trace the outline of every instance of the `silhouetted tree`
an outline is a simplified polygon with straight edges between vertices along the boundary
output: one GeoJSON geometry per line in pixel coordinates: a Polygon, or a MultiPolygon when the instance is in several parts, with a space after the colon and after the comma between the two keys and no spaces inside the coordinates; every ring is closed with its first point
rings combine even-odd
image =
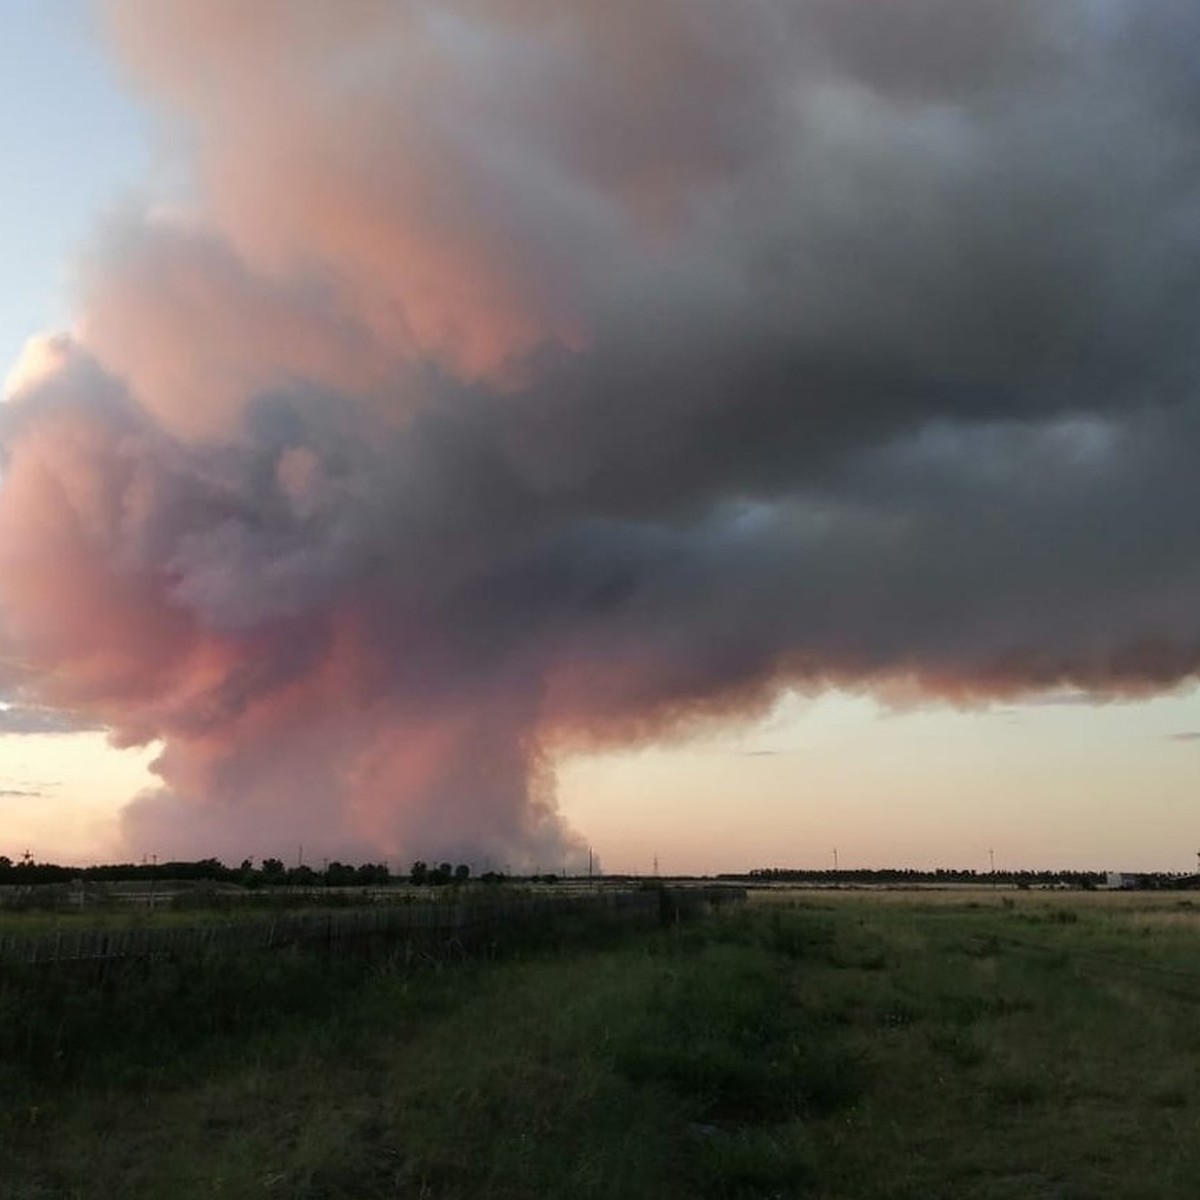
{"type": "Polygon", "coordinates": [[[356,882],[356,871],[354,867],[335,860],[329,863],[325,872],[325,880],[327,885],[335,887],[346,887],[353,886],[356,882]]]}
{"type": "Polygon", "coordinates": [[[427,876],[427,882],[432,885],[439,886],[450,883],[453,877],[453,870],[451,864],[447,862],[444,862],[429,870],[427,876]]]}
{"type": "Polygon", "coordinates": [[[469,879],[471,871],[469,864],[458,864],[454,870],[454,878],[456,883],[464,883],[469,879]]]}
{"type": "Polygon", "coordinates": [[[423,885],[428,882],[428,878],[429,870],[427,865],[423,860],[418,860],[413,863],[410,871],[409,878],[411,883],[418,886],[423,885]]]}
{"type": "Polygon", "coordinates": [[[286,878],[285,867],[283,861],[277,858],[266,858],[262,860],[261,872],[264,882],[273,883],[283,883],[286,878]]]}
{"type": "Polygon", "coordinates": [[[363,886],[384,886],[390,881],[389,872],[386,864],[382,863],[375,864],[371,863],[364,863],[357,868],[355,882],[363,886]]]}

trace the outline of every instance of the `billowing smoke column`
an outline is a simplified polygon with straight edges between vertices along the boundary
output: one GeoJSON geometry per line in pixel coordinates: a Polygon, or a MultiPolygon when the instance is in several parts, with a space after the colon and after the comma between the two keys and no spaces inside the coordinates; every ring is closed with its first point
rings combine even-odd
{"type": "Polygon", "coordinates": [[[120,214],[87,260],[76,330],[35,345],[14,373],[2,415],[0,627],[9,698],[103,724],[122,745],[162,741],[161,790],[132,802],[124,821],[130,847],[192,855],[303,841],[334,854],[450,855],[557,864],[575,845],[553,806],[552,756],[568,747],[665,736],[700,719],[753,712],[784,687],[848,686],[967,702],[1067,685],[1102,695],[1178,687],[1200,669],[1200,415],[1194,323],[1200,307],[1200,91],[1191,50],[1200,34],[1196,6],[1159,0],[746,0],[605,0],[339,0],[123,0],[106,10],[118,51],[158,105],[190,199],[120,214]]]}

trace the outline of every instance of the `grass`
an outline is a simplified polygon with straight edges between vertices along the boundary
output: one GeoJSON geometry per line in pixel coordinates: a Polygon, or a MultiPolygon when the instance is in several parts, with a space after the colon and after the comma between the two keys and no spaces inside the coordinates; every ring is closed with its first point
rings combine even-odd
{"type": "MultiPolygon", "coordinates": [[[[732,1200],[800,1196],[826,1200],[1062,1200],[1194,1197],[1200,1165],[1200,939],[1189,910],[1155,896],[1150,903],[1004,896],[840,895],[795,893],[666,931],[567,926],[496,961],[404,972],[364,962],[334,969],[299,954],[217,965],[175,977],[161,964],[105,996],[82,986],[24,1019],[29,1030],[58,1025],[60,1040],[4,1044],[9,1072],[0,1122],[0,1195],[18,1200],[150,1196],[372,1200],[376,1197],[707,1197],[732,1200]]],[[[21,982],[10,980],[0,993],[19,999],[21,982]]]]}
{"type": "MultiPolygon", "coordinates": [[[[57,905],[41,908],[36,906],[0,908],[0,934],[38,934],[88,929],[131,929],[220,925],[257,919],[359,907],[366,903],[402,904],[409,903],[456,903],[491,893],[471,886],[416,890],[397,887],[386,890],[352,888],[264,890],[213,894],[200,891],[160,892],[153,907],[146,903],[144,894],[137,898],[110,895],[90,898],[82,907],[57,905]]],[[[516,889],[506,889],[506,894],[521,893],[516,889]]]]}

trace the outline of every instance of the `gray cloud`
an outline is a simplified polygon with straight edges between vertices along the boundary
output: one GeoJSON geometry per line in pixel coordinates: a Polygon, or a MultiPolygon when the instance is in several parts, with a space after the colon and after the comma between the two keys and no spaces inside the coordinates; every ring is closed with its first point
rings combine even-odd
{"type": "Polygon", "coordinates": [[[1200,429],[1192,316],[1200,299],[1200,126],[1187,54],[1200,22],[1183,4],[989,0],[970,7],[935,0],[563,5],[534,0],[402,5],[360,0],[302,21],[288,4],[181,0],[171,5],[112,4],[117,37],[137,77],[184,132],[198,200],[187,220],[127,212],[86,270],[80,341],[54,376],[6,406],[0,518],[0,630],[31,697],[87,715],[128,744],[162,738],[162,788],[128,810],[131,842],[274,853],[276,830],[332,849],[554,858],[579,847],[554,815],[551,760],[562,748],[652,737],[765,708],[783,685],[814,691],[833,685],[966,703],[1012,696],[1065,704],[1182,687],[1200,671],[1200,533],[1194,520],[1200,429]]]}
{"type": "Polygon", "coordinates": [[[62,710],[8,703],[0,709],[0,734],[33,735],[67,734],[95,730],[101,727],[94,721],[62,710]]]}

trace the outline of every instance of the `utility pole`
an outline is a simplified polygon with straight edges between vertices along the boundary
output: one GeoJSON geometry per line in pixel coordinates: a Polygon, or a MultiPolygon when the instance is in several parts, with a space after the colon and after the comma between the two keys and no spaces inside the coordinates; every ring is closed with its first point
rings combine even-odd
{"type": "Polygon", "coordinates": [[[833,856],[833,864],[835,873],[839,868],[838,851],[837,847],[834,847],[832,852],[833,856]]]}
{"type": "Polygon", "coordinates": [[[989,848],[988,855],[989,853],[990,870],[992,875],[995,875],[994,849],[989,848]]]}

